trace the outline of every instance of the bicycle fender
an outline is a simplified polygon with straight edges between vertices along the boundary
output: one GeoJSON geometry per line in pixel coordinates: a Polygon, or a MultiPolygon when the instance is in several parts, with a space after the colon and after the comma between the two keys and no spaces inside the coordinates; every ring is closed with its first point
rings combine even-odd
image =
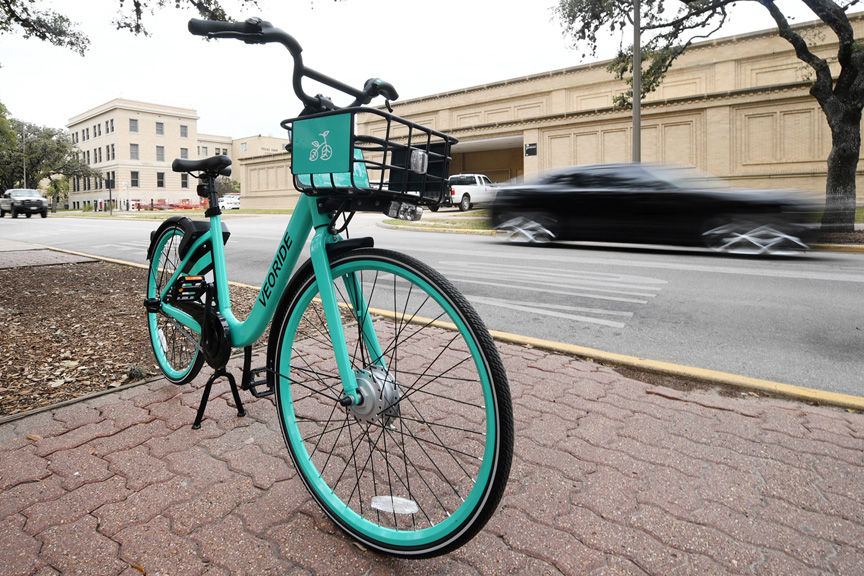
{"type": "MultiPolygon", "coordinates": [[[[147,252],[147,260],[152,260],[155,244],[157,239],[165,229],[175,225],[180,226],[183,230],[184,236],[179,247],[179,254],[181,258],[185,257],[186,253],[191,245],[202,235],[210,231],[210,222],[206,220],[192,220],[185,216],[172,216],[161,223],[157,229],[151,232],[150,241],[147,252]]],[[[226,243],[230,234],[226,224],[222,221],[223,244],[226,243]]]]}
{"type": "Polygon", "coordinates": [[[152,262],[153,253],[157,239],[164,230],[178,223],[187,233],[187,227],[183,222],[184,220],[191,222],[189,218],[185,216],[172,216],[162,222],[158,228],[150,233],[150,243],[147,250],[147,260],[152,262]]]}

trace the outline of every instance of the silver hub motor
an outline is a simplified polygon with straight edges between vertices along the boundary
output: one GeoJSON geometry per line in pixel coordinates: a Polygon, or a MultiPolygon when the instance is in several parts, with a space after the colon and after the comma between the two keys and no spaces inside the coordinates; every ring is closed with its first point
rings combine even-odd
{"type": "Polygon", "coordinates": [[[400,416],[399,403],[401,394],[393,376],[385,369],[379,366],[372,366],[366,369],[359,369],[355,371],[358,389],[357,389],[359,401],[351,406],[350,410],[358,420],[369,423],[373,423],[380,419],[383,426],[390,426],[395,419],[400,416]]]}

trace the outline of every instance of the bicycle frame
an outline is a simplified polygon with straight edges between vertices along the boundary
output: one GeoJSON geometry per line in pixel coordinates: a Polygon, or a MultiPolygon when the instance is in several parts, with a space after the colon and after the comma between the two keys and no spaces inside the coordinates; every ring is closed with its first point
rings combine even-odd
{"type": "MultiPolygon", "coordinates": [[[[220,213],[210,216],[210,230],[195,241],[158,297],[162,303],[162,312],[180,323],[200,333],[202,328],[193,317],[176,307],[164,302],[165,297],[200,246],[210,241],[209,256],[212,260],[219,312],[228,323],[232,347],[244,347],[252,344],[263,334],[273,317],[292,276],[292,272],[310,232],[314,231],[310,246],[310,255],[345,395],[356,401],[356,377],[352,368],[345,340],[343,325],[326,247],[341,240],[338,236],[329,232],[330,216],[318,212],[316,201],[302,193],[295,209],[286,227],[252,310],[245,320],[239,321],[231,310],[220,213]]],[[[356,318],[360,322],[364,340],[375,363],[383,366],[383,355],[368,313],[356,318]]],[[[354,310],[365,310],[365,301],[353,278],[346,277],[345,281],[354,310]]],[[[209,265],[208,256],[203,256],[191,270],[193,274],[209,265]]]]}

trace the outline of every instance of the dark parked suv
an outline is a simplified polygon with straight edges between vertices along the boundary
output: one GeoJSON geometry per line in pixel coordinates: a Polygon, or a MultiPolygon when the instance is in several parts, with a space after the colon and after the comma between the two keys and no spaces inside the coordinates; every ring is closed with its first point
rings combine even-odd
{"type": "Polygon", "coordinates": [[[27,189],[8,189],[0,198],[0,217],[4,217],[6,213],[10,213],[13,218],[17,218],[18,214],[24,214],[29,218],[32,214],[39,213],[43,218],[47,217],[48,209],[48,201],[37,190],[27,189]]]}

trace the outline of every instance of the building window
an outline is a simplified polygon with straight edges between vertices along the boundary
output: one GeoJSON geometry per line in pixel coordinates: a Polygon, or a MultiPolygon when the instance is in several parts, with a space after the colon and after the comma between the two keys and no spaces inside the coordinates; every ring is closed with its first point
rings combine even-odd
{"type": "Polygon", "coordinates": [[[105,122],[105,130],[106,134],[110,132],[109,123],[109,122],[107,119],[105,122]]]}
{"type": "Polygon", "coordinates": [[[86,164],[89,165],[90,165],[90,153],[89,151],[90,150],[86,151],[86,164]]]}
{"type": "Polygon", "coordinates": [[[181,159],[188,159],[188,148],[180,148],[180,155],[181,159]]]}
{"type": "Polygon", "coordinates": [[[130,144],[130,159],[133,160],[138,160],[139,158],[139,145],[137,144],[130,144]]]}
{"type": "Polygon", "coordinates": [[[241,142],[240,146],[240,150],[244,152],[247,151],[247,143],[245,142],[241,142]]]}
{"type": "Polygon", "coordinates": [[[186,189],[188,189],[189,186],[188,181],[188,173],[182,173],[181,176],[181,188],[186,189]]]}
{"type": "Polygon", "coordinates": [[[137,171],[131,171],[130,176],[130,184],[132,188],[138,188],[139,186],[139,172],[137,171]]]}
{"type": "Polygon", "coordinates": [[[165,150],[164,146],[156,146],[156,160],[162,162],[166,161],[165,160],[165,150]]]}
{"type": "Polygon", "coordinates": [[[97,150],[93,152],[97,152],[98,150],[98,161],[100,164],[103,160],[102,159],[102,152],[101,147],[97,150]]]}
{"type": "Polygon", "coordinates": [[[138,131],[138,121],[139,120],[130,118],[129,121],[129,131],[133,133],[137,133],[138,131]]]}
{"type": "Polygon", "coordinates": [[[164,135],[164,123],[162,122],[156,122],[155,127],[156,125],[156,134],[159,135],[164,135]]]}
{"type": "Polygon", "coordinates": [[[113,132],[114,132],[114,122],[112,118],[110,121],[110,131],[113,132]]]}
{"type": "Polygon", "coordinates": [[[208,147],[206,146],[202,146],[201,149],[201,153],[204,157],[208,156],[208,147]]]}
{"type": "Polygon", "coordinates": [[[185,138],[189,137],[188,136],[188,126],[186,125],[180,125],[180,137],[185,138]]]}
{"type": "Polygon", "coordinates": [[[156,173],[157,179],[157,188],[164,188],[165,186],[165,173],[163,172],[158,172],[156,173]]]}
{"type": "Polygon", "coordinates": [[[115,158],[115,146],[116,145],[112,144],[110,146],[110,156],[111,160],[114,160],[115,158]]]}

